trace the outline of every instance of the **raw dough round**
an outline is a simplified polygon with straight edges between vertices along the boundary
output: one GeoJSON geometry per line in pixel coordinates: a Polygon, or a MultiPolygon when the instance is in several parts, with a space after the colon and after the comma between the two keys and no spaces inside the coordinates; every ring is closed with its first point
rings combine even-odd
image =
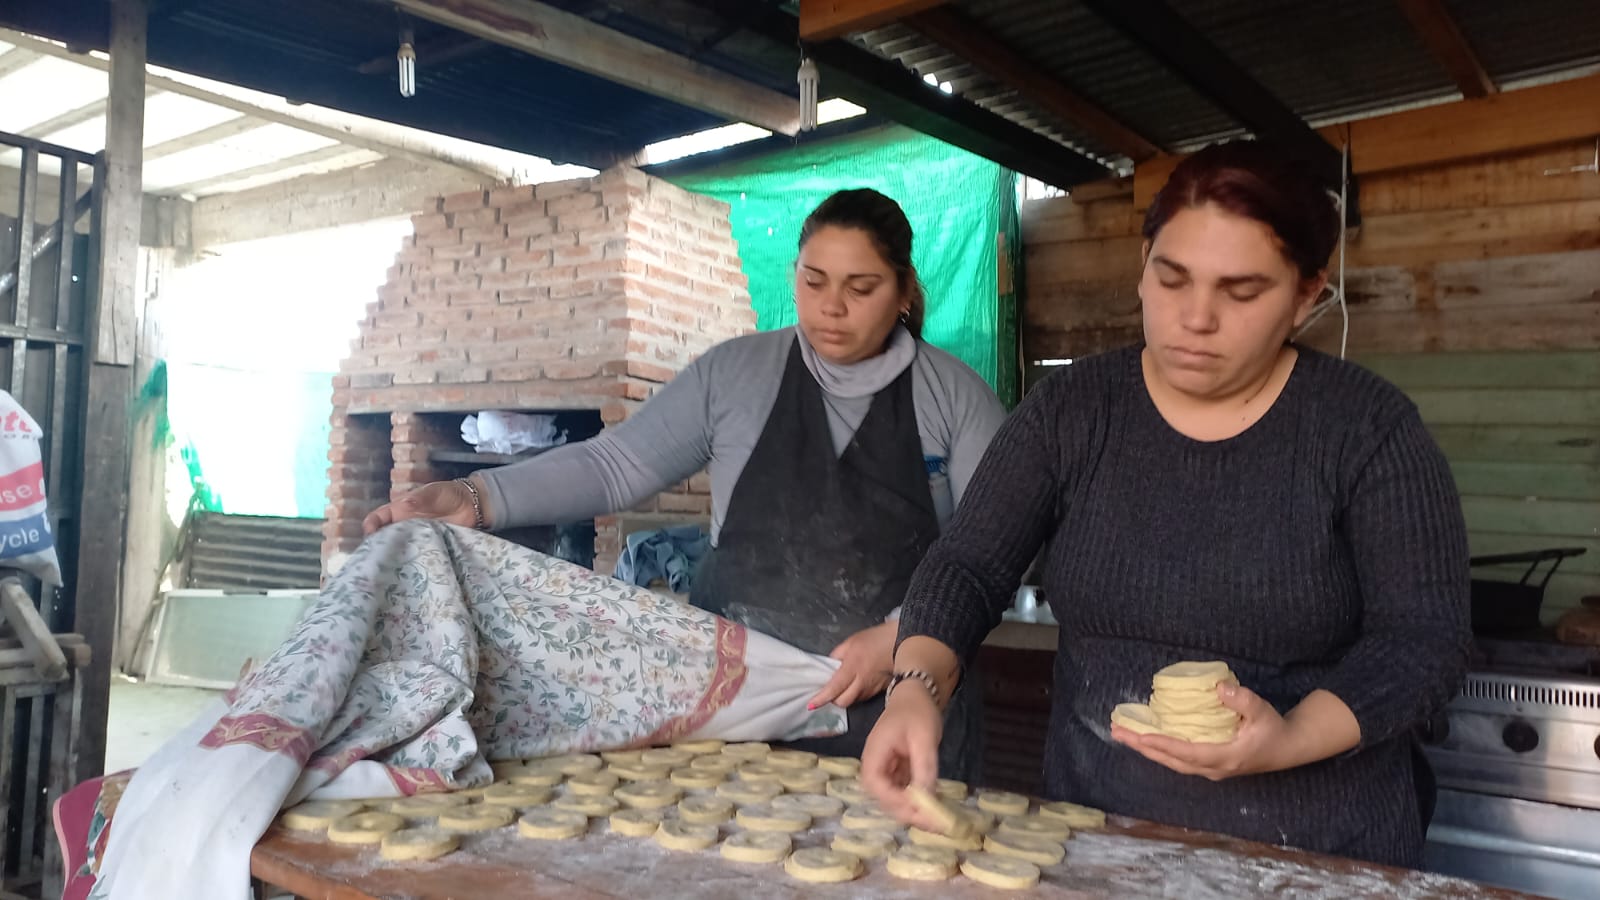
{"type": "Polygon", "coordinates": [[[279,820],[283,827],[293,830],[318,832],[325,831],[331,823],[363,810],[365,804],[358,801],[308,801],[299,804],[283,812],[279,820]]]}
{"type": "Polygon", "coordinates": [[[669,776],[671,783],[685,789],[711,789],[724,781],[726,777],[724,773],[708,769],[679,768],[672,771],[669,776]]]}
{"type": "Polygon", "coordinates": [[[780,810],[768,805],[751,805],[739,810],[735,818],[737,823],[747,829],[754,831],[793,833],[808,830],[812,824],[812,816],[802,812],[780,810]]]}
{"type": "Polygon", "coordinates": [[[634,764],[640,762],[643,750],[616,750],[614,751],[603,751],[598,754],[605,763],[614,765],[619,763],[626,764],[634,764]]]}
{"type": "Polygon", "coordinates": [[[789,854],[792,848],[792,840],[784,833],[745,831],[732,835],[720,846],[720,853],[726,859],[738,862],[759,863],[775,863],[784,860],[789,854]]]}
{"type": "Polygon", "coordinates": [[[785,871],[798,880],[814,883],[834,883],[855,880],[861,873],[863,868],[861,859],[851,854],[829,849],[815,847],[797,850],[785,860],[785,871]]]}
{"type": "Polygon", "coordinates": [[[1226,663],[1221,661],[1185,661],[1170,665],[1156,672],[1152,679],[1152,684],[1155,689],[1169,688],[1185,690],[1202,690],[1214,688],[1221,683],[1237,683],[1237,678],[1226,663]]]}
{"type": "Polygon", "coordinates": [[[1028,811],[1030,804],[1029,800],[1026,796],[1012,792],[1002,791],[983,790],[977,794],[977,805],[980,810],[1001,815],[1022,815],[1028,811]]]}
{"type": "Polygon", "coordinates": [[[1224,707],[1217,710],[1202,712],[1176,712],[1157,705],[1153,698],[1150,708],[1165,729],[1175,725],[1219,730],[1235,728],[1239,721],[1239,715],[1232,710],[1224,707]]]}
{"type": "Polygon", "coordinates": [[[938,779],[935,785],[934,794],[938,797],[952,803],[961,803],[967,798],[969,790],[968,786],[965,782],[949,779],[938,779]]]}
{"type": "MultiPolygon", "coordinates": [[[[971,829],[958,813],[945,802],[937,798],[918,785],[909,785],[905,790],[905,796],[915,808],[934,822],[940,835],[949,836],[959,843],[971,837],[971,829]]],[[[931,834],[914,827],[912,831],[931,834]]]]}
{"type": "Polygon", "coordinates": [[[814,818],[824,818],[839,815],[844,808],[844,803],[837,798],[814,794],[786,794],[773,798],[770,804],[774,809],[802,813],[814,818]]]}
{"type": "Polygon", "coordinates": [[[1065,852],[1060,842],[1046,837],[1003,832],[999,832],[985,837],[982,849],[990,853],[1022,859],[1040,866],[1047,866],[1059,863],[1064,858],[1065,852]]]}
{"type": "Polygon", "coordinates": [[[649,837],[655,834],[663,819],[663,812],[658,809],[631,808],[619,810],[609,816],[610,831],[632,837],[649,837]]]}
{"type": "Polygon", "coordinates": [[[714,825],[708,825],[668,819],[663,821],[653,837],[657,843],[671,850],[692,851],[704,849],[716,843],[719,835],[718,828],[714,825]]]}
{"type": "Polygon", "coordinates": [[[491,785],[485,792],[481,801],[485,804],[513,807],[523,807],[540,805],[548,801],[553,793],[552,787],[511,783],[491,785]]]}
{"type": "Polygon", "coordinates": [[[817,769],[803,769],[783,770],[779,776],[779,783],[788,791],[799,793],[821,794],[825,789],[827,784],[830,779],[828,774],[817,769]]]}
{"type": "Polygon", "coordinates": [[[424,861],[439,858],[459,848],[461,839],[457,834],[422,828],[409,828],[387,833],[380,841],[380,857],[387,860],[404,861],[424,861]]]}
{"type": "Polygon", "coordinates": [[[611,796],[588,796],[568,794],[553,801],[551,806],[557,809],[574,812],[591,817],[606,816],[619,809],[622,803],[611,796]]]}
{"type": "Polygon", "coordinates": [[[763,761],[768,765],[779,768],[790,769],[803,769],[815,767],[819,757],[815,752],[797,750],[779,749],[770,751],[763,761]]]}
{"type": "Polygon", "coordinates": [[[678,805],[678,815],[681,820],[694,824],[719,824],[731,818],[734,813],[734,806],[731,801],[718,797],[695,796],[683,799],[678,805]]]}
{"type": "Polygon", "coordinates": [[[387,811],[396,815],[412,818],[433,818],[442,810],[468,804],[467,798],[456,794],[438,793],[429,793],[395,799],[387,804],[387,811]]]}
{"type": "Polygon", "coordinates": [[[501,780],[513,784],[544,787],[550,787],[561,784],[566,776],[557,768],[550,766],[535,768],[524,767],[508,774],[501,780]]]}
{"type": "Polygon", "coordinates": [[[1137,734],[1161,733],[1160,719],[1146,704],[1124,703],[1117,705],[1112,711],[1110,719],[1112,724],[1119,725],[1137,734]]]}
{"type": "Polygon", "coordinates": [[[554,840],[573,839],[585,834],[588,828],[588,817],[581,813],[565,810],[546,808],[540,808],[527,811],[518,822],[518,831],[522,836],[535,839],[554,840]]]}
{"type": "Polygon", "coordinates": [[[907,829],[908,840],[917,845],[955,850],[980,850],[983,843],[983,835],[970,832],[961,835],[933,833],[913,826],[907,829]]]}
{"type": "Polygon", "coordinates": [[[613,794],[615,798],[630,807],[645,809],[657,809],[673,805],[682,797],[683,789],[667,780],[660,781],[639,781],[618,787],[613,794]]]}
{"type": "Polygon", "coordinates": [[[781,783],[780,779],[784,770],[778,767],[762,762],[751,762],[740,766],[738,770],[738,776],[748,781],[781,783]]]}
{"type": "Polygon", "coordinates": [[[670,774],[671,768],[667,766],[643,764],[645,763],[631,764],[620,763],[611,765],[609,770],[623,780],[634,781],[666,780],[670,774]]]}
{"type": "Polygon", "coordinates": [[[338,820],[328,825],[327,836],[332,843],[347,844],[366,844],[379,843],[386,834],[403,829],[406,824],[405,819],[398,815],[381,812],[365,812],[354,814],[338,820]]]}
{"type": "Polygon", "coordinates": [[[547,764],[553,766],[566,775],[572,775],[599,770],[604,764],[603,760],[597,755],[591,754],[568,754],[529,762],[529,768],[536,768],[538,764],[547,764]]]}
{"type": "Polygon", "coordinates": [[[689,768],[697,770],[712,771],[724,774],[732,772],[744,764],[744,760],[732,755],[715,754],[697,757],[689,762],[689,768]]]}
{"type": "Polygon", "coordinates": [[[658,748],[643,751],[639,762],[644,765],[678,767],[688,764],[697,754],[686,750],[670,748],[658,748]]]}
{"type": "Polygon", "coordinates": [[[1037,884],[1040,874],[1038,867],[1031,862],[990,853],[978,852],[967,855],[960,868],[963,875],[979,883],[1003,889],[1025,889],[1037,884]]]}
{"type": "Polygon", "coordinates": [[[828,782],[825,789],[825,795],[836,797],[851,805],[857,805],[870,799],[865,789],[858,778],[837,778],[828,782]]]}
{"type": "Polygon", "coordinates": [[[895,830],[899,828],[901,823],[882,809],[877,803],[871,801],[850,807],[841,815],[841,826],[850,829],[880,829],[895,830]]]}
{"type": "Polygon", "coordinates": [[[940,881],[950,879],[959,868],[956,853],[948,849],[922,846],[905,846],[889,855],[886,867],[891,875],[903,879],[930,881],[940,881]]]}
{"type": "Polygon", "coordinates": [[[817,759],[817,768],[830,775],[844,777],[855,777],[859,775],[861,765],[860,760],[852,757],[830,756],[817,759]]]}
{"type": "Polygon", "coordinates": [[[702,739],[698,740],[679,741],[671,746],[675,749],[683,750],[693,754],[711,754],[720,753],[725,745],[724,741],[717,739],[702,739]]]}
{"type": "Polygon", "coordinates": [[[741,804],[766,803],[783,792],[781,785],[774,782],[757,782],[735,779],[718,785],[716,789],[717,795],[741,804]]]}
{"type": "Polygon", "coordinates": [[[887,855],[897,849],[897,843],[893,833],[887,830],[873,829],[840,829],[835,835],[831,845],[832,849],[848,853],[866,859],[874,858],[887,855]]]}
{"type": "Polygon", "coordinates": [[[995,833],[1006,834],[1016,834],[1053,839],[1059,841],[1066,841],[1071,835],[1070,826],[1063,820],[1036,816],[1006,816],[1000,820],[995,833]]]}
{"type": "Polygon", "coordinates": [[[1040,816],[1059,820],[1076,829],[1102,829],[1106,823],[1106,815],[1102,810],[1071,803],[1057,801],[1042,803],[1038,811],[1040,816]]]}
{"type": "Polygon", "coordinates": [[[437,818],[437,825],[440,829],[457,832],[472,832],[493,830],[511,824],[516,815],[509,807],[484,804],[475,804],[467,807],[458,807],[441,811],[437,818]]]}
{"type": "Polygon", "coordinates": [[[603,796],[611,794],[616,788],[620,781],[620,777],[613,772],[601,770],[572,776],[567,782],[568,793],[587,796],[603,796]]]}
{"type": "Polygon", "coordinates": [[[721,749],[721,753],[744,760],[759,759],[765,757],[771,749],[769,744],[762,742],[744,742],[725,744],[721,749]]]}

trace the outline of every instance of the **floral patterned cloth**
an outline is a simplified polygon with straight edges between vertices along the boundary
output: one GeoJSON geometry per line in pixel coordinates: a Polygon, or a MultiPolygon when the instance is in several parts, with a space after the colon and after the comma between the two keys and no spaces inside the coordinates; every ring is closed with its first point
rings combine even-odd
{"type": "Polygon", "coordinates": [[[133,777],[117,811],[93,896],[136,899],[178,897],[247,898],[249,852],[281,806],[307,798],[382,797],[476,786],[491,781],[490,760],[662,744],[681,739],[777,740],[837,734],[846,730],[843,711],[831,705],[808,711],[806,703],[840,665],[698,609],[479,532],[430,521],[410,521],[387,528],[367,540],[329,582],[288,641],[204,716],[160,749],[133,777]]]}

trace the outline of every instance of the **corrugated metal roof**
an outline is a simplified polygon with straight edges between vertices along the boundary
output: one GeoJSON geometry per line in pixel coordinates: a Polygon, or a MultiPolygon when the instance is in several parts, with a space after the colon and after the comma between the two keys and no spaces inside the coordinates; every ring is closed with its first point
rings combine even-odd
{"type": "Polygon", "coordinates": [[[1492,77],[1502,83],[1537,77],[1581,67],[1600,67],[1600,2],[1588,0],[1448,0],[1446,4],[1469,42],[1492,77]]]}

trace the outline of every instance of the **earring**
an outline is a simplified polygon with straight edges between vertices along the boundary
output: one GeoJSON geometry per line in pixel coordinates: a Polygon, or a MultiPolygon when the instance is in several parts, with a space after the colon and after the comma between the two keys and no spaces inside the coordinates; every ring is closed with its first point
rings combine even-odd
{"type": "Polygon", "coordinates": [[[909,310],[902,310],[899,315],[898,319],[901,324],[909,324],[909,310]]]}

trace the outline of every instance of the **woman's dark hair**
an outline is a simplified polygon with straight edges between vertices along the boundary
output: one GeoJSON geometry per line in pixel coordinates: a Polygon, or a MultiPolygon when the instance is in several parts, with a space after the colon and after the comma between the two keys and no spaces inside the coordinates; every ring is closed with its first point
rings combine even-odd
{"type": "Polygon", "coordinates": [[[1150,206],[1141,231],[1144,239],[1153,241],[1158,232],[1180,210],[1214,204],[1233,214],[1261,222],[1275,232],[1283,255],[1295,266],[1304,280],[1313,278],[1326,268],[1342,229],[1342,219],[1328,190],[1290,155],[1260,141],[1240,140],[1211,145],[1191,155],[1177,166],[1150,206]]]}
{"type": "Polygon", "coordinates": [[[907,301],[909,312],[902,317],[902,323],[913,336],[920,338],[925,314],[925,295],[912,261],[912,228],[902,209],[893,199],[872,189],[851,189],[837,192],[823,201],[804,221],[798,242],[801,249],[816,231],[827,226],[857,229],[868,235],[879,253],[896,273],[900,292],[907,301]]]}

